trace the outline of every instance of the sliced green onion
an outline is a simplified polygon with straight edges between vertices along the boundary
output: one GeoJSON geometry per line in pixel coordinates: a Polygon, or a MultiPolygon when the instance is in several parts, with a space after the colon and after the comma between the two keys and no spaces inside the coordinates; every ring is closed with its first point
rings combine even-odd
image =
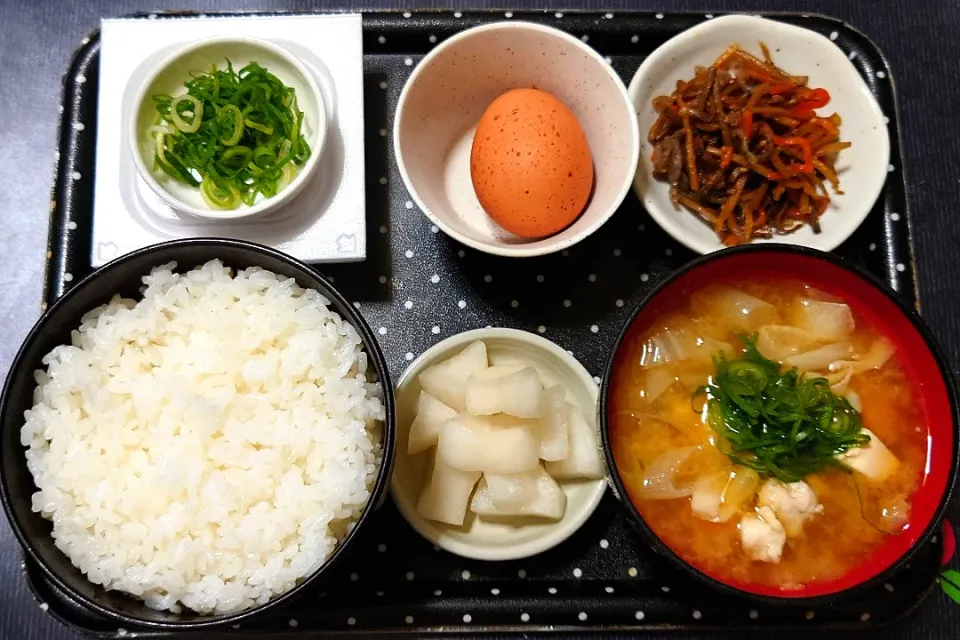
{"type": "Polygon", "coordinates": [[[176,127],[181,131],[185,133],[195,133],[199,128],[202,122],[203,104],[196,98],[188,94],[173,99],[170,108],[170,117],[176,127]],[[191,105],[191,109],[182,111],[180,109],[180,105],[186,103],[191,105]],[[192,118],[190,122],[185,121],[182,116],[188,113],[192,114],[192,118]]]}
{"type": "Polygon", "coordinates": [[[154,135],[155,145],[155,163],[167,174],[176,179],[194,186],[199,186],[200,183],[184,165],[178,160],[174,154],[168,154],[166,147],[166,140],[169,135],[159,131],[154,135]]]}
{"type": "Polygon", "coordinates": [[[244,133],[244,119],[240,110],[237,106],[230,104],[222,108],[218,114],[217,121],[221,128],[220,142],[229,147],[238,144],[244,133]],[[230,134],[226,136],[222,134],[225,124],[230,134]]]}
{"type": "Polygon", "coordinates": [[[274,131],[273,127],[268,126],[254,121],[248,118],[244,118],[243,123],[248,127],[262,132],[268,135],[273,135],[274,131]]]}
{"type": "Polygon", "coordinates": [[[218,162],[218,166],[223,170],[235,173],[243,169],[249,162],[253,154],[252,150],[245,146],[241,146],[230,147],[222,154],[218,162]]]}
{"type": "Polygon", "coordinates": [[[290,184],[298,173],[293,163],[287,163],[282,166],[281,175],[278,184],[278,190],[281,190],[290,184]]]}
{"type": "Polygon", "coordinates": [[[258,167],[262,169],[268,168],[276,164],[277,160],[277,154],[275,150],[264,146],[258,146],[253,153],[253,163],[258,167]]]}
{"type": "Polygon", "coordinates": [[[235,209],[240,199],[240,192],[235,186],[231,184],[223,186],[219,186],[209,177],[205,177],[200,186],[201,195],[206,204],[214,209],[223,210],[235,209]]]}
{"type": "Polygon", "coordinates": [[[296,164],[304,164],[311,154],[311,149],[304,136],[301,135],[299,140],[298,151],[295,157],[296,164]]]}
{"type": "Polygon", "coordinates": [[[288,138],[290,142],[295,148],[300,138],[300,131],[303,117],[303,113],[299,111],[296,97],[294,94],[290,108],[290,109],[294,116],[289,138],[288,138]]]}

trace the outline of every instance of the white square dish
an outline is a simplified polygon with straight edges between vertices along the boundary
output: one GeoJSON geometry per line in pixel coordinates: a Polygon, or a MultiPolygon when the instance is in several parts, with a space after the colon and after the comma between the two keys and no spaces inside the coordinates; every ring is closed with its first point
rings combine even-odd
{"type": "Polygon", "coordinates": [[[91,263],[95,268],[125,253],[162,241],[183,237],[227,237],[263,243],[307,262],[344,262],[365,260],[365,206],[361,16],[357,15],[331,15],[327,16],[209,17],[104,20],[102,24],[98,97],[96,166],[91,263]],[[155,64],[179,47],[193,41],[222,36],[255,37],[272,42],[296,55],[315,76],[323,94],[328,120],[328,137],[319,162],[318,172],[291,201],[274,214],[253,219],[211,221],[176,212],[152,192],[138,173],[129,150],[127,126],[138,90],[155,64]]]}

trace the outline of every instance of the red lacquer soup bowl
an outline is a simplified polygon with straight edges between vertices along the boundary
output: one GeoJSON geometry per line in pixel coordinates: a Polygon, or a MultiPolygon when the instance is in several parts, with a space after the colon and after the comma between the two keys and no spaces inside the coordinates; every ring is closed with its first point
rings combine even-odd
{"type": "Polygon", "coordinates": [[[600,418],[604,448],[613,487],[623,502],[634,525],[656,550],[699,580],[723,591],[773,603],[812,604],[859,587],[878,583],[909,561],[914,552],[937,532],[957,474],[958,444],[958,411],[956,395],[949,372],[928,328],[913,308],[909,308],[884,283],[834,255],[796,246],[765,244],[730,248],[699,258],[663,282],[641,302],[623,328],[607,364],[601,391],[600,418]],[[632,328],[642,330],[652,324],[665,309],[681,307],[690,293],[711,284],[741,283],[758,277],[798,281],[843,300],[858,319],[865,320],[875,331],[893,341],[899,361],[914,389],[913,395],[919,416],[927,428],[926,464],[915,492],[911,495],[908,522],[900,533],[884,537],[870,553],[839,577],[782,588],[768,584],[741,582],[694,565],[659,538],[629,497],[611,442],[612,389],[619,355],[632,328]]]}

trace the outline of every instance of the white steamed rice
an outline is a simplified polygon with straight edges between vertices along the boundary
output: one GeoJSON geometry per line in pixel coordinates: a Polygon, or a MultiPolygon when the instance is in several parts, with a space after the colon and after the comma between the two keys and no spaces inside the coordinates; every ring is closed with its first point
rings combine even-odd
{"type": "Polygon", "coordinates": [[[42,360],[48,370],[35,372],[38,386],[21,435],[29,468],[39,489],[33,496],[33,509],[52,521],[55,543],[92,582],[142,598],[150,607],[177,612],[182,605],[201,613],[236,612],[282,593],[323,564],[367,504],[380,460],[381,422],[385,417],[379,385],[367,381],[367,358],[356,330],[335,313],[320,293],[297,286],[295,281],[255,267],[232,275],[218,260],[184,274],[173,273],[174,263],[158,267],[142,280],[146,286],[141,302],[118,297],[85,315],[69,346],[58,346],[42,360]]]}

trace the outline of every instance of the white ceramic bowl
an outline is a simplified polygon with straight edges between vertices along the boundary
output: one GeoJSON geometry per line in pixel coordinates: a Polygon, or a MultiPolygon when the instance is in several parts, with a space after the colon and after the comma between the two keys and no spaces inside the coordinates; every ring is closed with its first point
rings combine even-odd
{"type": "MultiPolygon", "coordinates": [[[[558,522],[531,522],[518,520],[516,524],[485,521],[468,513],[464,526],[456,527],[423,519],[416,511],[417,500],[428,478],[430,451],[411,456],[406,453],[409,430],[414,417],[420,392],[418,376],[426,368],[450,358],[477,339],[485,342],[491,364],[528,363],[536,368],[547,385],[559,383],[567,389],[567,400],[578,406],[591,425],[596,428],[598,389],[590,374],[574,357],[555,344],[537,335],[514,329],[492,328],[468,331],[448,338],[430,348],[412,363],[401,376],[396,390],[397,422],[397,444],[391,486],[393,499],[406,520],[424,537],[443,549],[464,557],[485,560],[508,560],[528,557],[552,548],[572,535],[591,515],[599,503],[606,488],[606,479],[560,482],[568,500],[564,517],[558,522]]],[[[602,450],[598,448],[597,454],[603,458],[602,450]]]]}
{"type": "Polygon", "coordinates": [[[129,124],[130,150],[140,175],[146,183],[160,198],[177,211],[208,219],[237,219],[275,211],[299,192],[315,170],[323,150],[327,125],[323,96],[314,76],[301,61],[285,49],[267,41],[243,37],[229,37],[203,40],[186,45],[158,63],[139,89],[129,124]],[[223,69],[228,58],[237,71],[253,60],[275,75],[286,85],[295,88],[299,108],[304,114],[302,132],[311,147],[311,155],[290,184],[269,199],[260,194],[252,206],[242,204],[235,210],[214,210],[204,202],[198,188],[183,184],[160,172],[153,172],[154,144],[150,129],[155,124],[156,112],[152,96],[156,94],[181,95],[187,93],[184,84],[192,72],[209,70],[213,64],[223,69]]]}
{"type": "Polygon", "coordinates": [[[639,148],[639,129],[624,85],[613,70],[596,51],[569,34],[549,27],[525,22],[501,22],[465,30],[437,46],[417,65],[402,91],[397,108],[393,132],[395,154],[403,181],[415,202],[428,218],[448,235],[468,246],[488,253],[514,257],[541,255],[565,249],[593,233],[615,212],[629,190],[635,172],[639,148]],[[554,95],[573,111],[585,133],[594,162],[595,188],[585,210],[571,226],[547,238],[532,240],[519,238],[501,228],[483,211],[472,186],[469,160],[474,131],[482,114],[493,100],[509,89],[535,87],[554,95]]]}
{"type": "Polygon", "coordinates": [[[686,209],[676,209],[670,201],[668,184],[654,179],[647,134],[657,117],[651,103],[654,97],[672,93],[678,80],[693,78],[695,66],[708,66],[731,44],[735,43],[745,50],[760,56],[760,41],[769,45],[775,64],[790,73],[808,76],[810,87],[822,87],[830,93],[831,101],[820,113],[838,113],[842,119],[840,137],[853,145],[839,154],[837,165],[843,195],[834,194],[830,188],[831,203],[821,220],[822,233],[816,235],[808,225],[793,234],[774,237],[768,241],[806,246],[826,251],[833,250],[853,233],[874,206],[886,179],[890,150],[889,134],[883,114],[861,77],[845,54],[829,39],[808,29],[754,16],[732,15],[709,20],[674,37],[657,49],[643,62],[630,83],[629,94],[636,109],[642,140],[640,160],[634,189],[646,209],[659,225],[677,240],[693,250],[705,254],[724,247],[711,228],[686,209]]]}

